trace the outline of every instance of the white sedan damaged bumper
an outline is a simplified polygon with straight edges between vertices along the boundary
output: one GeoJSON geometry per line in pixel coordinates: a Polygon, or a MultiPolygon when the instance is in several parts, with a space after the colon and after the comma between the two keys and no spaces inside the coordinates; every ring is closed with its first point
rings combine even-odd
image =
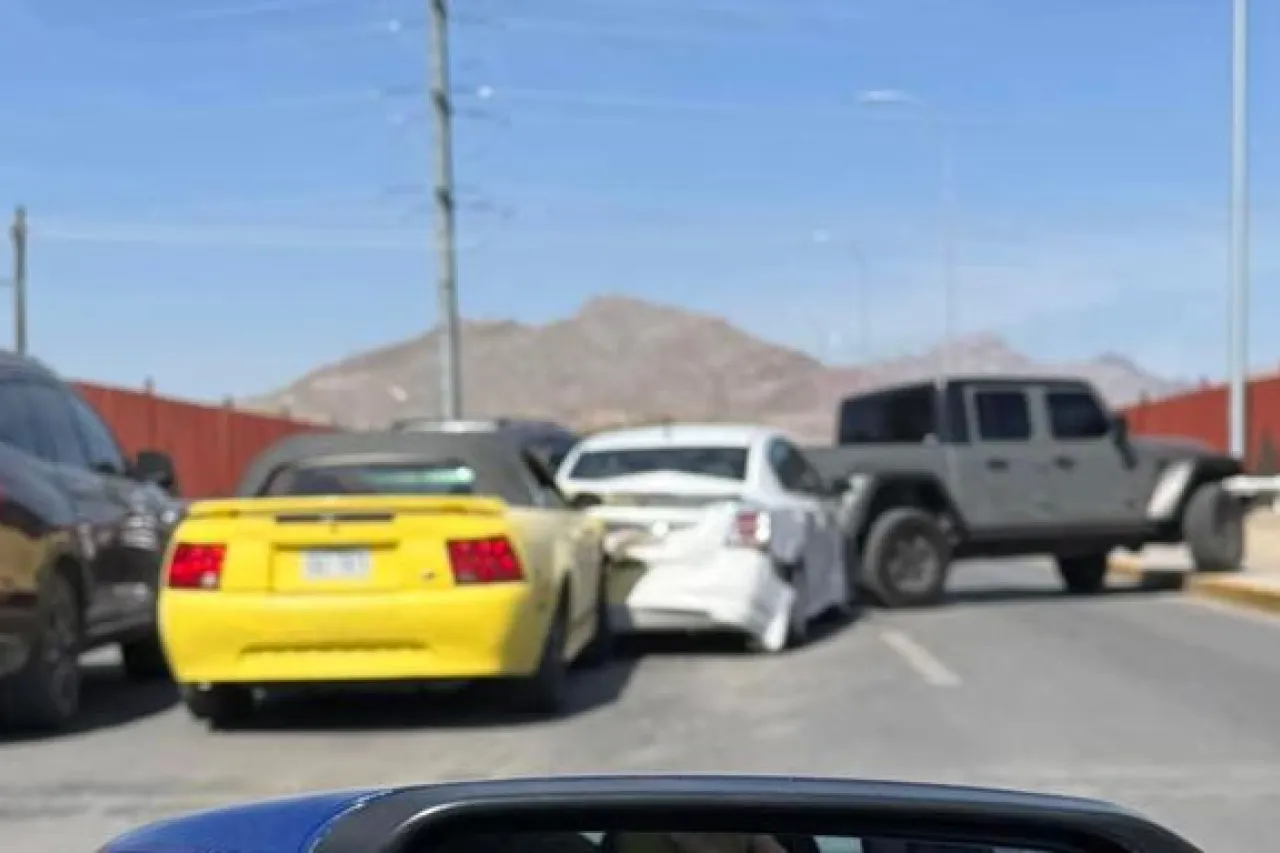
{"type": "Polygon", "coordinates": [[[614,561],[611,588],[621,587],[622,596],[612,595],[611,618],[619,632],[700,631],[727,630],[744,633],[765,650],[778,650],[785,646],[795,592],[791,586],[780,578],[772,554],[754,549],[718,546],[709,548],[697,530],[670,535],[665,541],[634,544],[615,540],[610,548],[614,561]]]}

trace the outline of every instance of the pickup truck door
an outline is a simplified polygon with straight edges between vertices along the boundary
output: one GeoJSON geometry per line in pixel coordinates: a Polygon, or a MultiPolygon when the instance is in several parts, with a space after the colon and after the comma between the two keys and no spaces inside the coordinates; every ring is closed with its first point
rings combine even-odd
{"type": "Polygon", "coordinates": [[[958,481],[963,484],[963,494],[958,498],[969,514],[969,523],[976,533],[1007,531],[1052,523],[1056,512],[1045,463],[1046,441],[1042,421],[1026,388],[1012,384],[975,384],[964,389],[972,444],[958,447],[951,463],[957,467],[958,481]]]}
{"type": "Polygon", "coordinates": [[[1050,431],[1048,463],[1051,485],[1061,522],[1072,527],[1101,528],[1142,524],[1145,490],[1139,486],[1141,479],[1133,470],[1134,460],[1117,441],[1107,411],[1088,389],[1070,385],[1045,387],[1039,395],[1050,431]]]}

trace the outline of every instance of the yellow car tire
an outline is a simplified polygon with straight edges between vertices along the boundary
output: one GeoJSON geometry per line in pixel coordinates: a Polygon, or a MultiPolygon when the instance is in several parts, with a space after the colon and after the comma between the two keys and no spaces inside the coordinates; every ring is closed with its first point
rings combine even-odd
{"type": "Polygon", "coordinates": [[[537,668],[534,673],[515,684],[515,703],[520,710],[539,716],[553,716],[562,711],[567,701],[568,689],[568,666],[564,654],[568,633],[568,602],[563,598],[549,627],[543,646],[537,668]]]}
{"type": "Polygon", "coordinates": [[[182,685],[181,690],[182,699],[190,714],[198,720],[205,722],[214,730],[233,728],[246,722],[255,709],[255,701],[252,691],[248,688],[235,685],[211,685],[202,688],[191,685],[182,685]]]}
{"type": "Polygon", "coordinates": [[[606,586],[602,577],[598,587],[596,606],[596,631],[590,643],[583,652],[580,658],[582,664],[589,667],[597,667],[606,664],[612,658],[615,639],[610,616],[610,611],[606,586]]]}
{"type": "Polygon", "coordinates": [[[122,666],[127,677],[135,681],[158,681],[170,678],[170,670],[159,637],[153,633],[147,636],[121,644],[122,666]]]}

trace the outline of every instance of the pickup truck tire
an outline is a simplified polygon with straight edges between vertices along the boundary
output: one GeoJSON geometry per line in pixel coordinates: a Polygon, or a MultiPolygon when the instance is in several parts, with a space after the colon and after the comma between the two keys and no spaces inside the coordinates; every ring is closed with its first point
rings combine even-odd
{"type": "Polygon", "coordinates": [[[1105,587],[1108,568],[1109,554],[1101,554],[1062,556],[1057,558],[1058,571],[1066,589],[1070,594],[1085,595],[1100,593],[1105,587]]]}
{"type": "Polygon", "coordinates": [[[21,670],[0,683],[0,715],[6,723],[17,728],[49,731],[63,729],[72,721],[79,709],[81,689],[79,661],[82,639],[82,613],[77,594],[66,574],[56,570],[45,573],[39,589],[39,623],[27,661],[21,670]]]}
{"type": "Polygon", "coordinates": [[[1225,491],[1219,482],[1203,483],[1196,488],[1187,504],[1182,520],[1183,539],[1191,553],[1196,570],[1202,572],[1222,572],[1239,570],[1242,566],[1245,550],[1245,506],[1225,491]]]}
{"type": "Polygon", "coordinates": [[[951,552],[947,537],[938,519],[928,512],[914,507],[898,507],[886,511],[874,519],[869,529],[863,551],[864,561],[863,582],[868,592],[884,606],[894,608],[931,606],[938,603],[943,596],[948,576],[951,552]]]}

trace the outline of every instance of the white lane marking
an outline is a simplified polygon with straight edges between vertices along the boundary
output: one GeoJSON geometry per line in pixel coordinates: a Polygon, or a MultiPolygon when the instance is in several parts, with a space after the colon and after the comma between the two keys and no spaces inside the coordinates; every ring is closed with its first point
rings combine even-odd
{"type": "Polygon", "coordinates": [[[881,632],[880,637],[883,642],[902,657],[923,679],[928,685],[939,687],[955,687],[961,684],[961,678],[930,652],[907,634],[896,629],[888,629],[881,632]]]}

